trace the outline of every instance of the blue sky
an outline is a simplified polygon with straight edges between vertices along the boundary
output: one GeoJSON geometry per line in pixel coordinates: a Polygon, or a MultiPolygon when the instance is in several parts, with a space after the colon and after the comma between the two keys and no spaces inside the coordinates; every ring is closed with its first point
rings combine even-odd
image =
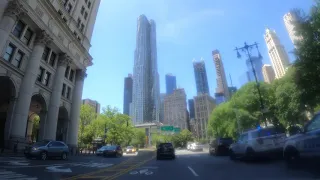
{"type": "MultiPolygon", "coordinates": [[[[154,19],[157,26],[158,69],[160,77],[160,91],[165,93],[165,73],[171,73],[177,76],[177,86],[185,89],[187,96],[191,98],[196,95],[196,91],[192,60],[203,58],[206,64],[210,93],[214,93],[216,86],[216,73],[211,53],[215,48],[220,51],[227,76],[231,75],[233,83],[238,88],[241,84],[246,70],[245,59],[237,59],[236,54],[233,49],[237,46],[243,46],[244,42],[252,43],[256,42],[260,44],[260,50],[264,63],[271,64],[263,37],[266,26],[275,30],[287,51],[291,51],[293,47],[283,22],[283,15],[293,8],[300,8],[308,12],[314,0],[200,0],[102,0],[96,21],[90,52],[94,59],[94,65],[88,68],[88,76],[85,81],[83,98],[89,98],[99,101],[102,107],[109,105],[119,108],[122,113],[124,79],[133,69],[137,17],[141,14],[145,14],[150,19],[154,19]]],[[[229,86],[231,81],[227,78],[229,86]]],[[[292,61],[294,57],[290,56],[292,61]]]]}

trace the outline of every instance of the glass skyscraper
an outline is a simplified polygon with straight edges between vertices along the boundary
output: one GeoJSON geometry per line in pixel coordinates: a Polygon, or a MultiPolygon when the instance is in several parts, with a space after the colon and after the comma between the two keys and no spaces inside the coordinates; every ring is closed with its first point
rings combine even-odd
{"type": "Polygon", "coordinates": [[[168,95],[173,93],[173,91],[177,88],[176,85],[176,76],[175,76],[171,74],[167,74],[165,77],[166,87],[166,94],[168,94],[168,95]]]}
{"type": "Polygon", "coordinates": [[[196,83],[197,92],[198,96],[200,94],[208,94],[209,96],[209,87],[207,77],[206,71],[205,64],[203,60],[199,61],[201,62],[193,62],[194,71],[196,83]]]}
{"type": "Polygon", "coordinates": [[[130,73],[124,80],[124,97],[123,101],[124,99],[123,106],[123,114],[130,115],[130,104],[132,101],[132,93],[133,81],[132,76],[130,73]]]}
{"type": "MultiPolygon", "coordinates": [[[[253,66],[256,72],[257,79],[259,82],[264,81],[262,70],[263,65],[262,60],[263,59],[255,56],[253,56],[252,58],[251,56],[253,66]]],[[[248,59],[246,60],[247,72],[247,76],[248,82],[255,81],[255,78],[252,70],[252,66],[250,60],[248,59]]]]}
{"type": "Polygon", "coordinates": [[[156,35],[156,23],[152,20],[148,20],[145,15],[140,15],[138,19],[137,27],[136,44],[135,55],[134,59],[133,80],[133,95],[132,114],[131,112],[133,123],[138,124],[150,122],[159,122],[160,104],[160,95],[159,80],[159,76],[157,68],[157,58],[156,35]]]}

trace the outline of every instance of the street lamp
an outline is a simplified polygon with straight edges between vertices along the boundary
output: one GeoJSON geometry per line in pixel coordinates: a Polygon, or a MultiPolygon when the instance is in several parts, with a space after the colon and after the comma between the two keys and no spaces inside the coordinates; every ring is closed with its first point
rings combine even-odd
{"type": "Polygon", "coordinates": [[[251,63],[252,71],[254,75],[256,84],[256,87],[258,92],[260,104],[260,108],[262,115],[263,118],[265,123],[265,126],[267,126],[267,123],[264,115],[266,111],[262,97],[260,89],[260,84],[257,78],[256,72],[252,61],[251,53],[250,53],[253,48],[255,47],[257,49],[258,53],[258,56],[260,60],[262,57],[260,53],[258,48],[258,44],[255,42],[254,44],[250,45],[249,45],[245,42],[243,47],[238,48],[237,46],[235,49],[237,52],[237,57],[240,58],[241,58],[240,50],[246,54],[249,59],[250,63],[251,63]]]}

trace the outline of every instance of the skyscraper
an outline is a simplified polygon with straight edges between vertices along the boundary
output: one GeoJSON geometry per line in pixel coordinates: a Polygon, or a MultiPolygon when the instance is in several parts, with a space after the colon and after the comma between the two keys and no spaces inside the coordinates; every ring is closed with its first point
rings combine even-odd
{"type": "Polygon", "coordinates": [[[207,77],[205,65],[204,60],[203,62],[202,58],[200,62],[193,62],[194,71],[196,83],[197,92],[198,96],[200,94],[209,94],[209,87],[207,77]]]}
{"type": "Polygon", "coordinates": [[[255,79],[254,74],[252,69],[254,68],[256,73],[257,79],[260,83],[260,81],[264,81],[262,71],[263,62],[262,64],[262,58],[256,57],[257,56],[252,56],[251,59],[252,60],[253,68],[252,67],[251,63],[249,59],[246,60],[246,64],[248,71],[247,70],[248,74],[248,80],[249,82],[254,81],[255,81],[255,79]]]}
{"type": "Polygon", "coordinates": [[[220,93],[219,94],[223,93],[224,97],[227,99],[229,99],[229,93],[227,81],[223,64],[221,57],[221,56],[218,50],[213,50],[215,51],[212,51],[213,60],[216,68],[217,80],[216,78],[217,84],[216,93],[220,93]]]}
{"type": "Polygon", "coordinates": [[[289,59],[288,55],[276,34],[277,33],[273,30],[272,32],[271,30],[267,28],[266,30],[266,34],[264,36],[265,41],[267,45],[268,51],[269,56],[275,73],[275,78],[278,79],[285,75],[286,69],[286,68],[289,64],[289,59]]]}
{"type": "Polygon", "coordinates": [[[133,95],[132,99],[133,103],[132,108],[132,119],[134,124],[138,124],[155,121],[159,122],[160,104],[159,76],[157,68],[157,58],[156,35],[156,26],[153,20],[148,21],[145,15],[140,15],[138,18],[137,26],[136,45],[134,61],[133,78],[133,95]]]}
{"type": "Polygon", "coordinates": [[[268,83],[271,83],[275,78],[274,70],[273,70],[272,66],[268,64],[264,64],[262,68],[262,72],[264,77],[264,81],[268,83]]]}
{"type": "Polygon", "coordinates": [[[159,122],[163,123],[164,119],[164,101],[166,94],[164,93],[160,93],[160,109],[159,118],[159,122]]]}
{"type": "Polygon", "coordinates": [[[187,115],[186,110],[187,112],[186,94],[184,90],[185,89],[176,89],[172,94],[168,95],[165,96],[164,103],[164,119],[163,124],[172,126],[179,127],[182,129],[187,129],[187,115]]]}
{"type": "Polygon", "coordinates": [[[171,74],[166,74],[165,78],[166,82],[166,91],[167,95],[172,94],[175,89],[177,88],[176,85],[176,76],[175,76],[171,74]]]}
{"type": "Polygon", "coordinates": [[[291,11],[287,13],[283,17],[285,25],[288,32],[290,38],[293,44],[296,45],[297,41],[301,40],[302,37],[296,34],[296,30],[297,26],[298,23],[301,19],[298,13],[298,11],[291,11]]]}
{"type": "Polygon", "coordinates": [[[190,119],[194,119],[195,117],[194,101],[194,99],[189,99],[188,102],[189,113],[190,119]]]}
{"type": "Polygon", "coordinates": [[[123,110],[123,114],[130,115],[130,104],[132,101],[132,89],[133,83],[132,74],[129,74],[124,80],[124,93],[123,110]]]}

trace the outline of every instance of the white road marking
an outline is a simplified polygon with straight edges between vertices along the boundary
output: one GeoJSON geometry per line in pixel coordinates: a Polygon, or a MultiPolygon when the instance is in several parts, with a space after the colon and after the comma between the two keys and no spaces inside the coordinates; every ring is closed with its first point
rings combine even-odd
{"type": "Polygon", "coordinates": [[[23,180],[36,180],[39,178],[35,177],[31,177],[23,174],[19,174],[15,172],[3,170],[4,169],[0,170],[0,179],[5,179],[10,180],[8,179],[23,180]]]}
{"type": "Polygon", "coordinates": [[[49,166],[51,167],[47,167],[45,168],[51,172],[60,172],[69,173],[73,171],[69,168],[63,169],[59,169],[63,166],[49,166]]]}
{"type": "Polygon", "coordinates": [[[31,163],[29,163],[26,161],[10,161],[9,164],[11,165],[22,166],[26,166],[30,164],[31,163]]]}
{"type": "Polygon", "coordinates": [[[193,175],[197,177],[198,176],[199,176],[189,165],[188,168],[193,174],[193,175]]]}

